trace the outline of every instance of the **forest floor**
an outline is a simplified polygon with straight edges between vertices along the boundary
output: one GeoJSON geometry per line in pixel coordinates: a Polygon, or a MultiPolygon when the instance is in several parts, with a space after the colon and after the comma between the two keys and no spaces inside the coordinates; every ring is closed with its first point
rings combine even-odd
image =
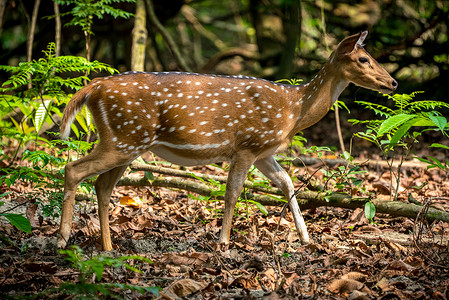
{"type": "MultiPolygon", "coordinates": [[[[6,202],[2,210],[20,205],[17,209],[27,215],[34,226],[31,234],[25,234],[7,223],[0,223],[0,298],[26,296],[40,298],[89,299],[99,292],[100,286],[116,283],[160,288],[161,299],[427,299],[449,299],[449,224],[443,222],[423,223],[404,217],[392,217],[386,214],[376,214],[373,224],[367,220],[362,209],[353,210],[324,207],[302,211],[313,243],[302,245],[296,233],[290,211],[282,217],[282,207],[268,207],[267,217],[253,205],[239,204],[235,214],[229,249],[219,249],[217,242],[221,225],[222,202],[194,200],[183,191],[146,187],[118,187],[114,191],[110,207],[110,220],[114,250],[105,253],[100,251],[98,214],[94,203],[84,201],[77,203],[70,244],[83,248],[83,255],[76,267],[57,251],[55,246],[59,219],[43,218],[40,211],[26,201],[24,195],[31,187],[25,184],[9,188],[1,186],[0,193],[13,192],[1,200],[6,202]],[[101,268],[93,262],[106,261],[104,255],[115,257],[127,255],[139,255],[149,258],[153,263],[131,260],[127,262],[143,272],[137,273],[122,266],[101,268]],[[119,202],[124,196],[143,198],[143,203],[119,202]],[[85,270],[87,265],[93,268],[91,273],[85,270]]],[[[449,213],[449,184],[447,173],[424,168],[407,168],[403,171],[398,201],[409,202],[409,195],[421,203],[433,198],[432,205],[449,213]]],[[[388,169],[366,169],[366,173],[359,175],[368,191],[375,193],[377,199],[386,200],[390,198],[388,169]]],[[[109,289],[126,299],[147,299],[153,296],[150,292],[123,290],[116,286],[109,289]]],[[[219,175],[227,174],[218,168],[207,166],[188,169],[196,172],[219,175]]],[[[289,167],[290,175],[312,174],[319,166],[304,168],[289,167]]],[[[322,176],[319,171],[316,175],[318,181],[322,176]]]]}

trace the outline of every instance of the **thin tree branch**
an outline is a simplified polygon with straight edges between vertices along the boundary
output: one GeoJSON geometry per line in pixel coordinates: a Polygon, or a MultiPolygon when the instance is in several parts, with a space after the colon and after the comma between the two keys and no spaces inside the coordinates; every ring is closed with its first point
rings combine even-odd
{"type": "Polygon", "coordinates": [[[151,0],[146,0],[148,13],[148,17],[152,24],[153,24],[163,37],[166,42],[173,53],[174,56],[180,67],[184,70],[190,72],[192,72],[191,68],[187,65],[185,61],[181,55],[179,50],[176,44],[173,39],[168,32],[160,22],[157,17],[155,13],[153,4],[151,0]]]}

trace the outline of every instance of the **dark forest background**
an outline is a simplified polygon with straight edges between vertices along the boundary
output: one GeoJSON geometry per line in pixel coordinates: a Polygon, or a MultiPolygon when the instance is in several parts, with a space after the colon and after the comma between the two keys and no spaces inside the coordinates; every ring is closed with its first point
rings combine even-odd
{"type": "MultiPolygon", "coordinates": [[[[232,0],[226,1],[204,0],[152,0],[155,16],[163,26],[163,33],[158,29],[148,11],[149,1],[138,0],[143,4],[148,36],[145,43],[144,71],[169,71],[174,70],[221,74],[244,74],[274,80],[296,78],[307,81],[316,74],[338,42],[346,36],[365,30],[369,31],[366,48],[399,82],[398,93],[410,93],[414,91],[425,91],[417,98],[446,101],[449,93],[449,44],[448,39],[449,1],[401,0],[328,1],[324,0],[232,0]],[[168,44],[164,32],[171,37],[174,43],[168,44]]],[[[97,60],[108,64],[122,72],[132,69],[132,34],[136,18],[117,18],[105,13],[102,18],[93,17],[89,60],[97,60]]],[[[2,0],[0,9],[1,19],[0,65],[14,65],[27,60],[27,45],[36,1],[2,0]]],[[[39,59],[49,43],[54,42],[56,33],[55,4],[50,0],[40,0],[37,12],[37,18],[31,55],[32,59],[39,59]]],[[[74,18],[69,13],[74,5],[60,4],[58,8],[61,18],[60,55],[74,55],[86,57],[85,36],[80,26],[66,26],[74,18]]],[[[385,101],[378,93],[351,86],[340,97],[355,114],[364,112],[351,100],[385,101]]],[[[136,14],[136,3],[109,1],[112,7],[136,14]]],[[[342,110],[342,123],[344,128],[348,113],[342,110]]],[[[10,74],[0,73],[0,81],[6,80],[10,74]]],[[[104,74],[92,74],[92,78],[104,74]]],[[[77,2],[99,2],[89,0],[77,2]]]]}

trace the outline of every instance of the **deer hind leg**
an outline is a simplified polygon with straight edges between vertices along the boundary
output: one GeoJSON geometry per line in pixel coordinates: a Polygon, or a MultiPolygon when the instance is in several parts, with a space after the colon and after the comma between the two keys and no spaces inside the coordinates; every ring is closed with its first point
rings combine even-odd
{"type": "Polygon", "coordinates": [[[272,156],[270,156],[265,158],[257,160],[254,164],[261,172],[277,186],[282,190],[284,194],[288,201],[294,220],[295,225],[301,240],[304,243],[309,243],[310,241],[306,225],[298,205],[297,200],[295,194],[294,187],[292,182],[286,171],[280,166],[272,156]]]}
{"type": "Polygon", "coordinates": [[[224,244],[228,244],[230,239],[230,235],[234,210],[236,204],[239,196],[243,188],[244,181],[251,166],[254,161],[253,154],[245,152],[236,153],[232,159],[229,172],[228,177],[225,195],[225,207],[224,211],[222,228],[219,240],[219,243],[224,244]]]}
{"type": "Polygon", "coordinates": [[[126,169],[128,165],[124,165],[112,169],[100,175],[97,180],[95,184],[95,188],[97,195],[97,201],[98,201],[101,238],[102,250],[107,251],[112,250],[112,244],[110,235],[109,218],[109,202],[112,191],[118,181],[123,174],[126,169]]]}
{"type": "Polygon", "coordinates": [[[85,179],[108,171],[119,166],[128,165],[132,158],[128,157],[122,153],[110,153],[116,151],[111,151],[99,144],[90,154],[82,158],[67,164],[65,168],[65,175],[64,192],[62,212],[59,235],[57,244],[58,248],[64,248],[67,244],[71,232],[73,212],[77,187],[85,179]],[[108,160],[104,158],[108,156],[108,160]]]}

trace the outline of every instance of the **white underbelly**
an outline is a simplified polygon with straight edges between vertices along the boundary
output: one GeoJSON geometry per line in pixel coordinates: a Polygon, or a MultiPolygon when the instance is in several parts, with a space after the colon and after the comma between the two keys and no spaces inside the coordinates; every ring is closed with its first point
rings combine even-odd
{"type": "MultiPolygon", "coordinates": [[[[163,159],[175,164],[182,166],[193,166],[204,165],[221,162],[226,161],[230,161],[230,158],[222,155],[213,156],[209,155],[200,154],[196,157],[192,158],[193,157],[187,157],[181,156],[173,152],[170,148],[164,146],[155,146],[151,147],[150,151],[163,159]]],[[[193,151],[191,150],[184,150],[187,151],[193,151]]]]}

